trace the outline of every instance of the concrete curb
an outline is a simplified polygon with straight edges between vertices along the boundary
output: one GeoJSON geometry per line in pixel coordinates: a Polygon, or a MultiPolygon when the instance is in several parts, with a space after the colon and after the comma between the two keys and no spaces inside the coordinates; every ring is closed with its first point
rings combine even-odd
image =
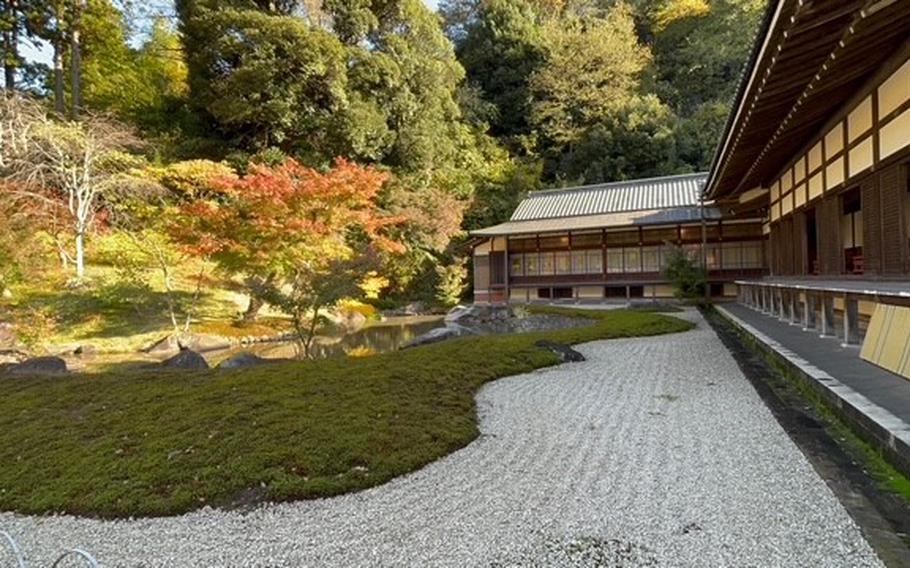
{"type": "Polygon", "coordinates": [[[721,306],[715,306],[716,311],[734,326],[739,333],[750,336],[761,351],[782,363],[817,394],[868,443],[885,453],[894,466],[910,478],[910,424],[843,383],[745,322],[721,306]]]}

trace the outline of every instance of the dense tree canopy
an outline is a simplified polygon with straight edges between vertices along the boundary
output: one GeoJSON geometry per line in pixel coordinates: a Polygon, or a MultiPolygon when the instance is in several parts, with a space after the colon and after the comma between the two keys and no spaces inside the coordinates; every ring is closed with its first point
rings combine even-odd
{"type": "MultiPolygon", "coordinates": [[[[266,170],[273,179],[288,174],[289,163],[310,175],[329,175],[342,163],[383,178],[371,200],[377,209],[408,222],[389,227],[389,238],[406,245],[403,252],[378,251],[389,295],[434,297],[433,285],[459,290],[454,278],[463,271],[455,256],[467,230],[505,220],[525,193],[538,188],[688,172],[708,168],[765,2],[753,0],[443,0],[436,14],[421,0],[162,0],[154,4],[177,17],[156,16],[149,3],[132,0],[0,0],[0,44],[6,89],[36,92],[62,118],[90,121],[95,114],[111,114],[145,137],[137,179],[166,189],[171,200],[167,214],[177,211],[204,220],[204,203],[219,207],[240,201],[216,190],[227,182],[255,195],[266,170]],[[40,38],[53,52],[53,68],[30,66],[20,57],[22,44],[40,38]]],[[[262,281],[277,269],[248,262],[249,276],[262,281]]],[[[300,280],[287,271],[283,281],[300,280]]],[[[114,206],[102,199],[98,208],[114,206]]]]}

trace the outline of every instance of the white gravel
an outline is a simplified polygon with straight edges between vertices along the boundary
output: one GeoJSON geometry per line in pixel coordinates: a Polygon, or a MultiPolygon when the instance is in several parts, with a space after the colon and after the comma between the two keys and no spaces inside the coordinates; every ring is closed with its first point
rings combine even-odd
{"type": "Polygon", "coordinates": [[[760,566],[881,566],[879,560],[839,502],[768,411],[717,337],[695,313],[688,314],[699,321],[697,331],[654,338],[595,342],[579,348],[590,360],[497,381],[484,388],[478,397],[483,435],[475,443],[413,474],[368,491],[332,499],[271,506],[246,514],[205,510],[174,518],[105,522],[67,517],[32,518],[0,513],[0,528],[14,533],[34,566],[49,566],[52,552],[77,545],[94,553],[104,566],[760,566]]]}

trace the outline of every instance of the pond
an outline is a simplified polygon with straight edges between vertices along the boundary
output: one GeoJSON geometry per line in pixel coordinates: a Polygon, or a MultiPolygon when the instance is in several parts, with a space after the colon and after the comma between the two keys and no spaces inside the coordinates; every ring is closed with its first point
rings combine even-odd
{"type": "MultiPolygon", "coordinates": [[[[369,325],[356,332],[336,335],[320,335],[315,338],[311,349],[313,357],[322,358],[349,355],[369,355],[397,350],[411,340],[433,329],[444,326],[444,322],[441,316],[390,317],[385,321],[369,325]]],[[[203,354],[209,363],[214,366],[229,357],[244,352],[252,353],[265,358],[293,358],[297,356],[298,344],[293,341],[282,341],[233,347],[229,349],[208,352],[203,354]]]]}
{"type": "MultiPolygon", "coordinates": [[[[315,338],[312,350],[315,357],[320,358],[350,355],[363,356],[396,350],[411,340],[435,328],[444,326],[443,316],[409,316],[405,317],[392,317],[382,322],[369,324],[359,331],[334,335],[320,335],[315,338]]],[[[63,356],[71,370],[85,372],[99,372],[107,370],[136,368],[158,363],[164,358],[137,352],[133,353],[100,353],[85,355],[67,355],[63,356]]],[[[277,341],[232,347],[201,353],[207,361],[213,367],[229,357],[243,352],[252,353],[265,358],[296,358],[298,346],[295,341],[277,341]]]]}

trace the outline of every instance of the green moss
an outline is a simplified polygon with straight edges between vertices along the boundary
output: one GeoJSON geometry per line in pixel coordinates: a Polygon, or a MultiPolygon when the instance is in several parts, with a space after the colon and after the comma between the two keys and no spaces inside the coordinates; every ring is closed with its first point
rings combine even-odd
{"type": "Polygon", "coordinates": [[[342,358],[263,366],[231,372],[169,373],[113,373],[55,378],[0,378],[0,500],[0,509],[32,513],[58,512],[107,517],[177,514],[208,504],[221,505],[243,501],[253,490],[274,501],[328,496],[366,488],[418,468],[471,442],[477,435],[474,393],[487,381],[555,364],[558,357],[533,345],[541,338],[567,343],[685,331],[693,324],[664,315],[624,311],[584,312],[540,308],[545,311],[595,319],[593,326],[532,334],[472,337],[366,358],[342,358]]]}

